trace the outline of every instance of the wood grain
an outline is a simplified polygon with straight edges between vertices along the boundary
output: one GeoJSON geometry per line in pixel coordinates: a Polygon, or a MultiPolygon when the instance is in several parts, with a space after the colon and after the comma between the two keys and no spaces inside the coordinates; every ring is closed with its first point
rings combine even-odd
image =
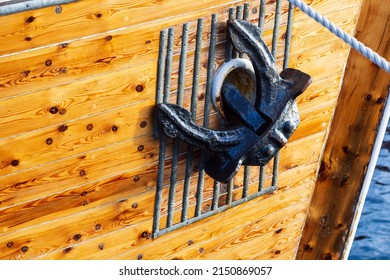
{"type": "MultiPolygon", "coordinates": [[[[357,200],[361,191],[362,184],[370,158],[374,140],[377,133],[376,129],[383,110],[384,103],[388,96],[388,89],[390,82],[390,75],[356,52],[352,50],[348,63],[335,115],[322,161],[319,175],[297,255],[297,259],[340,259],[354,214],[357,200]]],[[[357,39],[368,45],[386,58],[390,59],[390,32],[389,25],[390,3],[377,0],[364,2],[358,28],[357,39]]]]}
{"type": "MultiPolygon", "coordinates": [[[[126,258],[135,258],[142,253],[145,259],[152,258],[157,259],[164,258],[188,246],[188,241],[192,240],[194,244],[208,238],[205,236],[213,236],[217,233],[223,234],[225,232],[237,227],[242,226],[243,220],[247,224],[251,222],[247,218],[250,211],[260,211],[256,215],[260,218],[269,214],[279,207],[276,201],[280,200],[279,195],[272,195],[254,200],[241,206],[232,208],[225,212],[220,214],[219,217],[226,220],[230,217],[236,217],[230,220],[231,225],[229,228],[228,223],[221,230],[217,230],[221,220],[214,217],[205,220],[188,226],[160,237],[154,241],[150,240],[150,235],[146,234],[141,237],[142,233],[145,231],[150,233],[151,221],[149,220],[113,233],[89,240],[73,246],[71,251],[67,254],[60,250],[47,255],[43,255],[42,258],[51,259],[75,259],[90,258],[89,251],[95,251],[99,243],[105,243],[104,249],[92,258],[112,258],[118,259],[119,255],[124,253],[132,255],[126,258]],[[253,206],[258,204],[259,199],[269,207],[262,207],[259,209],[253,206]],[[171,239],[175,237],[175,242],[166,242],[171,239]],[[152,251],[156,244],[161,244],[152,251]],[[124,240],[120,244],[116,240],[124,240]],[[205,227],[211,229],[205,232],[205,227]]],[[[288,190],[298,195],[303,193],[298,191],[300,182],[304,183],[308,181],[307,174],[310,173],[314,177],[316,164],[308,164],[310,165],[301,166],[284,173],[281,177],[280,190],[280,194],[288,190]]],[[[291,196],[284,197],[286,204],[292,199],[298,199],[291,196]]],[[[125,256],[120,257],[125,258],[125,256]]]]}
{"type": "MultiPolygon", "coordinates": [[[[149,99],[150,103],[155,100],[157,60],[153,60],[132,67],[105,74],[42,90],[34,91],[34,92],[0,100],[0,117],[2,121],[0,125],[0,139],[20,134],[26,132],[56,125],[73,120],[96,115],[129,104],[134,104],[149,99]]],[[[186,105],[189,109],[189,104],[192,86],[192,79],[194,63],[194,49],[187,51],[186,75],[184,82],[186,89],[186,105]]],[[[204,85],[207,75],[208,45],[203,47],[201,54],[199,80],[201,86],[199,95],[204,95],[204,85]]],[[[175,102],[178,81],[177,80],[179,68],[179,53],[173,56],[171,87],[171,102],[175,102]]],[[[224,61],[225,46],[226,42],[222,41],[217,44],[213,68],[218,69],[224,61]]],[[[272,32],[266,31],[263,38],[270,45],[272,38],[272,32]]]]}
{"type": "MultiPolygon", "coordinates": [[[[143,221],[151,221],[154,197],[154,192],[149,192],[140,195],[136,195],[128,199],[119,201],[101,208],[97,212],[95,208],[83,211],[73,216],[68,216],[40,226],[29,229],[27,235],[25,231],[10,233],[7,237],[8,242],[13,242],[14,246],[5,250],[0,253],[0,258],[29,258],[52,251],[56,247],[64,249],[69,246],[73,246],[86,240],[115,231],[125,228],[127,226],[135,225],[143,221]],[[24,245],[29,247],[27,254],[21,254],[20,250],[24,245]],[[133,207],[134,203],[138,205],[136,208],[133,207]]],[[[287,202],[289,199],[300,200],[292,195],[284,197],[287,202]]],[[[291,188],[296,194],[300,188],[291,188]]],[[[268,206],[267,213],[271,211],[268,206]]],[[[281,207],[275,203],[275,207],[281,207]]],[[[301,190],[298,194],[303,195],[301,190]]],[[[253,203],[249,203],[248,207],[253,203]]],[[[139,235],[143,234],[140,231],[139,235]]]]}
{"type": "Polygon", "coordinates": [[[151,0],[107,1],[95,1],[92,6],[89,2],[82,1],[62,6],[62,11],[59,15],[55,13],[53,7],[19,13],[2,17],[2,31],[0,34],[0,55],[38,47],[60,42],[72,40],[95,34],[103,33],[109,31],[146,22],[159,21],[172,15],[181,15],[211,7],[237,4],[244,1],[232,0],[213,0],[199,1],[192,3],[185,1],[178,2],[174,0],[155,1],[151,0]]]}
{"type": "MultiPolygon", "coordinates": [[[[158,142],[151,139],[156,66],[159,31],[170,26],[175,26],[175,64],[178,60],[181,23],[191,20],[185,105],[188,106],[193,57],[196,19],[205,16],[205,30],[207,30],[211,13],[219,12],[218,37],[219,46],[214,68],[218,67],[223,61],[225,19],[228,8],[245,1],[221,0],[199,1],[193,5],[184,1],[170,10],[161,9],[178,3],[172,0],[154,1],[156,13],[150,13],[146,17],[134,16],[134,11],[142,12],[150,1],[144,0],[139,7],[132,6],[136,1],[102,1],[92,8],[75,4],[65,5],[63,13],[54,16],[50,8],[27,12],[7,17],[0,35],[11,40],[20,40],[20,44],[0,43],[0,69],[0,238],[0,259],[138,259],[180,258],[289,259],[294,257],[306,210],[309,204],[321,152],[337,97],[340,82],[349,48],[320,28],[300,12],[296,11],[290,66],[297,68],[313,76],[314,82],[305,93],[298,98],[301,125],[281,154],[279,189],[274,193],[230,209],[225,212],[152,240],[150,239],[157,168],[158,142]],[[255,244],[263,244],[259,251],[253,249],[255,244]],[[49,113],[52,108],[57,107],[58,113],[49,113]],[[35,17],[30,23],[25,22],[29,16],[35,17]],[[29,35],[31,40],[21,42],[29,35]],[[45,22],[46,33],[42,28],[45,22]]],[[[320,12],[327,15],[349,32],[354,32],[356,16],[361,0],[313,0],[308,3],[320,12]]],[[[267,1],[264,39],[270,44],[274,15],[275,1],[267,1]]],[[[186,147],[182,145],[175,210],[180,211],[186,147]]],[[[284,0],[278,46],[278,65],[281,61],[288,3],[284,0]]],[[[190,214],[194,212],[194,202],[198,157],[196,156],[192,180],[190,214]]],[[[250,175],[250,193],[258,188],[258,167],[252,167],[250,175]]],[[[234,200],[242,193],[243,175],[242,169],[235,179],[234,200]]],[[[209,205],[212,191],[212,180],[206,177],[204,206],[209,205]]],[[[172,150],[169,143],[164,183],[166,187],[170,171],[172,150]]],[[[209,34],[204,32],[202,66],[206,62],[209,34]]],[[[258,1],[252,0],[250,18],[255,21],[258,14],[258,1]]],[[[167,186],[163,191],[162,222],[166,216],[167,186]]],[[[177,67],[174,63],[172,92],[176,90],[177,67]]],[[[201,91],[203,91],[206,68],[201,67],[201,91]]],[[[202,119],[202,92],[200,94],[198,119],[202,119]]],[[[271,164],[267,168],[267,184],[270,184],[271,164]]],[[[214,114],[211,119],[213,127],[218,123],[214,114]]]]}
{"type": "MultiPolygon", "coordinates": [[[[148,98],[154,98],[156,61],[154,60],[128,69],[124,69],[66,84],[37,91],[10,99],[0,100],[0,117],[2,121],[0,125],[0,138],[15,135],[27,131],[33,130],[79,118],[84,115],[91,115],[123,105],[144,100],[148,98]],[[50,108],[56,112],[61,112],[52,114],[50,108]]],[[[297,56],[300,48],[307,49],[305,44],[309,44],[311,48],[318,46],[317,36],[324,38],[325,43],[334,37],[330,32],[318,31],[312,28],[317,26],[304,21],[303,29],[295,30],[293,37],[293,47],[297,56]],[[299,42],[299,46],[294,46],[295,42],[299,42]],[[306,40],[309,43],[301,43],[306,40]]],[[[186,79],[185,83],[186,87],[191,87],[194,52],[191,45],[187,55],[186,79]]],[[[219,38],[214,67],[216,69],[222,64],[225,48],[224,38],[219,38]]],[[[206,80],[206,68],[204,67],[207,63],[208,38],[205,38],[206,44],[202,52],[201,71],[199,77],[201,84],[206,80]]],[[[176,91],[177,83],[179,54],[175,54],[174,59],[172,77],[172,91],[176,91]]],[[[267,44],[271,45],[272,35],[271,30],[266,30],[263,38],[267,44]]],[[[191,30],[189,41],[193,43],[196,30],[191,30]]],[[[343,23],[344,17],[334,19],[335,24],[343,23]]],[[[345,11],[354,14],[358,8],[354,7],[345,11]]],[[[180,39],[178,34],[175,45],[180,46],[180,39]]],[[[352,24],[346,20],[345,26],[352,28],[352,24]]],[[[281,55],[284,51],[280,50],[277,54],[281,55]]],[[[218,34],[225,34],[224,29],[218,34]]],[[[176,30],[179,35],[181,30],[176,30]]],[[[223,15],[221,20],[227,15],[223,15]]]]}
{"type": "MultiPolygon", "coordinates": [[[[139,25],[122,28],[93,36],[89,36],[73,42],[62,42],[42,48],[32,49],[28,51],[0,57],[0,98],[12,96],[49,88],[59,85],[72,82],[78,79],[98,75],[102,73],[115,71],[149,61],[157,59],[160,30],[170,27],[175,27],[181,31],[181,24],[189,20],[192,27],[189,37],[189,51],[195,47],[195,27],[197,18],[206,16],[204,37],[206,47],[208,43],[209,29],[211,13],[216,12],[220,13],[219,37],[222,41],[225,36],[223,35],[226,25],[224,20],[227,16],[229,4],[192,12],[183,16],[179,15],[160,21],[145,22],[139,25]]],[[[268,13],[265,30],[269,30],[273,28],[274,15],[271,9],[268,13]]],[[[288,10],[284,7],[282,13],[281,24],[285,24],[288,10]]],[[[176,34],[175,47],[176,53],[180,46],[180,36],[176,34]]],[[[259,14],[251,12],[251,20],[255,21],[259,14]]]]}
{"type": "MultiPolygon", "coordinates": [[[[174,259],[216,259],[220,260],[239,259],[251,259],[258,254],[267,252],[272,256],[272,252],[278,254],[282,253],[278,247],[279,243],[287,243],[292,245],[290,238],[297,238],[296,231],[299,231],[302,226],[305,216],[307,200],[294,204],[290,207],[286,207],[279,211],[276,211],[271,214],[250,224],[229,231],[222,235],[215,235],[196,243],[196,246],[190,246],[168,257],[174,259]],[[200,254],[200,248],[204,249],[200,254]],[[256,250],[252,249],[256,246],[256,250]]],[[[232,228],[229,223],[223,225],[232,228]]],[[[221,231],[225,230],[222,227],[221,231]]]]}
{"type": "MultiPolygon", "coordinates": [[[[97,206],[118,201],[120,197],[124,199],[130,198],[136,195],[141,195],[146,192],[154,192],[155,183],[156,178],[152,174],[156,172],[157,164],[154,164],[148,168],[140,169],[136,162],[132,162],[132,165],[138,167],[134,171],[104,180],[87,184],[89,178],[84,178],[84,184],[77,188],[71,188],[59,193],[52,190],[53,194],[47,197],[41,198],[42,194],[37,193],[38,188],[34,186],[29,187],[32,189],[19,189],[17,194],[12,196],[13,198],[18,197],[26,202],[0,210],[0,235],[24,229],[37,224],[46,223],[58,217],[71,215],[83,210],[93,209],[97,206]],[[32,191],[38,199],[26,201],[26,196],[30,193],[27,191],[32,191]],[[53,208],[57,210],[54,213],[53,208]],[[132,189],[128,189],[130,185],[132,189]]],[[[301,154],[297,152],[297,147],[304,145],[304,140],[292,142],[284,148],[281,158],[283,162],[280,167],[280,172],[284,172],[301,164],[306,164],[314,161],[318,158],[323,139],[325,134],[322,132],[311,137],[310,147],[306,147],[306,154],[301,154]]],[[[181,210],[181,198],[184,176],[184,160],[179,167],[176,201],[176,209],[181,210]]],[[[213,181],[207,176],[204,201],[211,200],[213,181]]],[[[195,203],[196,184],[197,182],[195,175],[191,182],[192,187],[191,204],[195,203]]],[[[166,208],[168,197],[166,190],[164,190],[162,206],[162,214],[166,214],[166,208]]],[[[253,168],[250,181],[254,183],[258,181],[258,169],[253,168]]],[[[235,183],[238,187],[242,186],[243,173],[241,172],[237,178],[235,183]]],[[[79,170],[78,174],[80,177],[80,171],[84,169],[85,177],[91,176],[88,168],[79,170]]],[[[167,164],[166,175],[170,173],[170,163],[168,160],[167,164]]],[[[253,187],[253,189],[249,189],[249,194],[256,192],[257,188],[253,187]]],[[[273,167],[268,167],[267,174],[271,174],[273,167]]],[[[197,164],[195,160],[194,169],[197,164]]],[[[241,190],[237,189],[237,193],[241,190]]]]}

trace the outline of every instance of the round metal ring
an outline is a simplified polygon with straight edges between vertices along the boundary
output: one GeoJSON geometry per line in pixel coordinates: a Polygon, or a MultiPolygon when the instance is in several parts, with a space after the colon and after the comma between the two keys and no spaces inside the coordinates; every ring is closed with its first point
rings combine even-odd
{"type": "MultiPolygon", "coordinates": [[[[215,74],[214,77],[211,93],[211,99],[213,106],[217,112],[222,118],[226,119],[219,103],[220,99],[221,100],[220,96],[222,87],[227,77],[234,71],[240,70],[245,72],[249,76],[254,86],[256,79],[254,69],[251,62],[247,59],[235,58],[223,64],[218,70],[215,74]]],[[[251,99],[255,100],[256,96],[251,96],[251,99]]],[[[252,93],[255,95],[255,92],[252,93]]]]}

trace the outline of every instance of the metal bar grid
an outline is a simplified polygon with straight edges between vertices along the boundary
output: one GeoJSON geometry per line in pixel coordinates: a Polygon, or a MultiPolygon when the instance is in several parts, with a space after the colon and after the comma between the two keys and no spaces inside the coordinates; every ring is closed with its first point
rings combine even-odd
{"type": "MultiPolygon", "coordinates": [[[[177,172],[179,156],[179,141],[173,140],[172,164],[167,203],[167,218],[165,227],[160,225],[162,205],[162,195],[164,178],[165,156],[167,140],[164,134],[159,135],[156,129],[153,136],[160,141],[160,148],[152,234],[154,238],[206,218],[263,195],[274,192],[277,188],[277,183],[279,160],[279,155],[274,161],[272,169],[272,182],[270,187],[264,188],[266,172],[265,166],[259,168],[259,183],[257,192],[250,194],[248,189],[250,182],[250,167],[245,165],[242,189],[242,198],[233,200],[234,184],[234,178],[225,185],[215,181],[213,185],[212,200],[208,209],[202,209],[203,202],[205,175],[203,168],[206,157],[205,151],[200,151],[198,178],[195,193],[195,209],[192,217],[189,213],[189,207],[191,187],[191,179],[193,172],[195,147],[187,145],[183,187],[183,194],[181,198],[181,210],[179,222],[174,223],[176,186],[177,182],[177,172]]],[[[172,65],[174,30],[170,29],[161,31],[157,79],[157,87],[156,104],[163,102],[168,102],[170,91],[170,81],[172,65]]],[[[201,66],[202,36],[203,38],[204,19],[200,18],[197,22],[194,62],[192,77],[192,85],[190,111],[194,122],[196,118],[199,90],[199,78],[201,66]]],[[[211,19],[210,40],[208,55],[206,84],[203,126],[209,127],[210,105],[210,94],[213,77],[216,42],[217,22],[218,14],[213,14],[211,19]]],[[[183,106],[184,85],[189,24],[185,23],[182,30],[177,97],[176,104],[183,106]]],[[[286,32],[283,68],[287,68],[289,56],[292,24],[293,7],[290,3],[288,15],[288,20],[286,32]]],[[[278,0],[276,4],[275,17],[272,46],[272,53],[275,58],[278,41],[281,4],[282,0],[278,0]]],[[[248,19],[249,13],[249,4],[229,9],[229,18],[248,19]]],[[[239,54],[228,41],[226,47],[225,62],[237,57],[243,57],[243,54],[239,54]]],[[[263,30],[265,18],[266,0],[260,0],[260,4],[258,26],[263,30]]]]}

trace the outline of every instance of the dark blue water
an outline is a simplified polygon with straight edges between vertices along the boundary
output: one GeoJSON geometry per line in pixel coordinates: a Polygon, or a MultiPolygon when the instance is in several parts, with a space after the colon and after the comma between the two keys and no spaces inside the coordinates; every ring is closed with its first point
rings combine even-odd
{"type": "Polygon", "coordinates": [[[383,142],[377,164],[367,196],[356,234],[349,257],[352,260],[390,260],[390,124],[388,125],[386,135],[383,142]]]}

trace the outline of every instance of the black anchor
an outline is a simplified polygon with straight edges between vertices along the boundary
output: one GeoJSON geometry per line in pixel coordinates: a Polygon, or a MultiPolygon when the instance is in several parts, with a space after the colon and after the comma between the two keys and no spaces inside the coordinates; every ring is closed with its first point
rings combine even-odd
{"type": "Polygon", "coordinates": [[[158,122],[166,135],[172,138],[178,138],[190,144],[207,149],[210,154],[204,169],[207,174],[216,180],[222,182],[227,182],[235,175],[242,164],[246,165],[265,166],[272,158],[287,142],[299,124],[299,117],[295,100],[311,83],[311,77],[299,70],[288,68],[278,74],[274,58],[261,38],[259,28],[251,23],[241,20],[229,20],[227,24],[228,28],[228,36],[237,51],[248,55],[253,66],[255,74],[256,96],[253,104],[242,94],[233,82],[227,81],[222,86],[221,93],[223,108],[223,115],[228,124],[227,128],[222,130],[213,130],[198,126],[192,121],[190,113],[185,109],[173,104],[156,104],[158,122]]]}

